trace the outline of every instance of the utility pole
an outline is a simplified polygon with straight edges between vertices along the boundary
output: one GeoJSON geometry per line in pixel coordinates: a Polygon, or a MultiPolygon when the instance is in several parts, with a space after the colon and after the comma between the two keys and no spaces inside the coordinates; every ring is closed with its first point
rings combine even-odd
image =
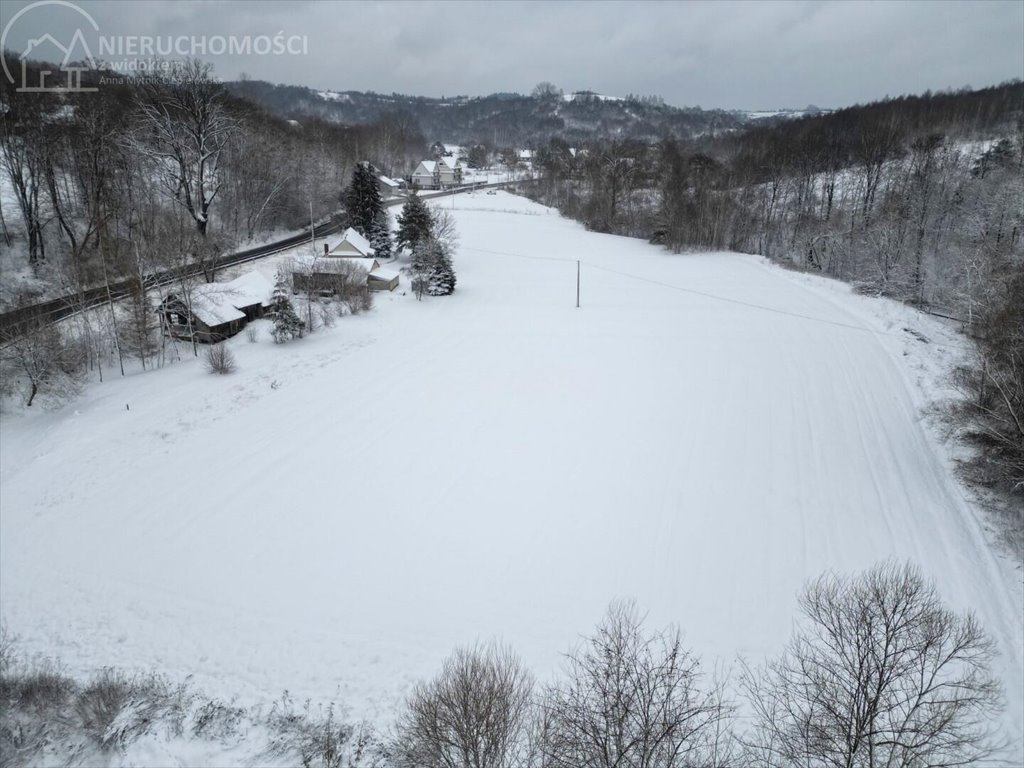
{"type": "Polygon", "coordinates": [[[310,215],[311,235],[311,243],[312,255],[315,259],[316,255],[315,230],[313,215],[313,208],[311,199],[310,197],[309,204],[310,215]]]}
{"type": "Polygon", "coordinates": [[[577,263],[576,301],[576,308],[580,308],[580,261],[578,258],[577,263]]]}

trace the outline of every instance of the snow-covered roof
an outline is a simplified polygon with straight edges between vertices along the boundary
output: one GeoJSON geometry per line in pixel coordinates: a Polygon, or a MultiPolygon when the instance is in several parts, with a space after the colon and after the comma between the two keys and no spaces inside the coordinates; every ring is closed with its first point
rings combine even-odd
{"type": "Polygon", "coordinates": [[[379,180],[388,186],[393,187],[399,187],[399,182],[383,175],[379,177],[379,180]]]}
{"type": "Polygon", "coordinates": [[[422,161],[419,166],[416,170],[418,171],[422,167],[426,173],[433,174],[435,170],[436,166],[436,161],[422,161]]]}
{"type": "Polygon", "coordinates": [[[229,282],[222,284],[238,308],[260,304],[265,307],[270,306],[274,287],[273,283],[260,271],[250,271],[229,282]]]}
{"type": "Polygon", "coordinates": [[[244,319],[245,315],[239,308],[260,304],[269,307],[274,286],[261,272],[253,271],[244,274],[231,281],[220,283],[203,284],[193,288],[190,298],[190,306],[192,314],[208,326],[213,327],[236,320],[244,319]]]}
{"type": "Polygon", "coordinates": [[[344,265],[348,265],[362,269],[375,274],[379,265],[375,258],[342,257],[342,258],[333,259],[332,263],[344,265]]]}
{"type": "Polygon", "coordinates": [[[230,296],[216,284],[198,286],[192,291],[190,305],[191,314],[208,326],[213,327],[236,320],[243,319],[245,314],[236,308],[230,296]]]}
{"type": "Polygon", "coordinates": [[[400,272],[395,269],[382,267],[373,270],[370,276],[372,278],[386,281],[390,281],[396,278],[400,277],[400,272]]]}
{"type": "Polygon", "coordinates": [[[460,160],[458,157],[450,156],[442,156],[440,159],[441,162],[449,168],[454,170],[457,166],[460,160]]]}
{"type": "Polygon", "coordinates": [[[341,240],[330,252],[334,254],[340,251],[343,253],[354,250],[365,256],[372,256],[375,252],[366,238],[353,228],[349,227],[344,233],[341,240]],[[352,249],[342,248],[346,243],[350,245],[352,249]]]}

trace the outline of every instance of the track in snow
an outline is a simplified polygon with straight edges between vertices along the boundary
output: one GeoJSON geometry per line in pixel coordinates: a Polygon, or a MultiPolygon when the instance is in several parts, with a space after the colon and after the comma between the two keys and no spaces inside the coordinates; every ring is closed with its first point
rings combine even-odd
{"type": "Polygon", "coordinates": [[[233,341],[240,372],[215,379],[191,363],[91,388],[80,402],[57,414],[5,419],[0,487],[0,594],[4,618],[29,648],[60,656],[73,672],[110,664],[159,668],[177,677],[194,673],[197,685],[215,695],[271,700],[287,687],[296,698],[341,698],[357,715],[386,720],[412,679],[431,674],[453,646],[498,635],[514,645],[543,678],[614,597],[634,596],[655,625],[677,622],[707,664],[776,652],[790,634],[800,584],[826,569],[861,570],[888,556],[918,562],[952,605],[974,608],[999,642],[1014,724],[1021,719],[1021,589],[1010,569],[996,559],[924,429],[901,361],[842,290],[813,289],[755,257],[727,254],[672,256],[636,240],[598,235],[510,195],[478,195],[464,205],[524,211],[455,210],[461,236],[456,295],[418,303],[410,296],[383,296],[372,314],[343,320],[333,330],[284,347],[233,341]],[[576,258],[583,259],[583,308],[575,309],[576,258]]]}

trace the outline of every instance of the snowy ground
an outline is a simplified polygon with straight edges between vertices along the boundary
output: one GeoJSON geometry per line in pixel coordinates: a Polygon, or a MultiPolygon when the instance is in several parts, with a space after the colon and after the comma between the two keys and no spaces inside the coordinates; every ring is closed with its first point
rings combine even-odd
{"type": "Polygon", "coordinates": [[[380,296],[375,310],[288,346],[232,340],[240,370],[229,377],[210,376],[195,360],[92,387],[62,411],[4,415],[0,439],[0,603],[3,618],[26,650],[59,657],[70,672],[85,675],[104,665],[163,670],[215,696],[266,703],[287,688],[296,699],[342,699],[353,715],[387,723],[412,680],[432,674],[454,646],[497,636],[511,643],[543,679],[615,597],[634,596],[656,627],[675,621],[708,665],[777,652],[790,633],[800,584],[826,569],[855,572],[889,556],[918,562],[952,606],[976,610],[1000,647],[999,673],[1009,689],[1008,727],[1019,745],[1022,713],[1022,592],[1019,572],[996,556],[921,413],[940,370],[960,353],[952,331],[897,305],[852,295],[843,285],[777,269],[758,257],[729,254],[672,255],[636,240],[591,233],[520,197],[480,192],[454,201],[460,234],[457,294],[421,302],[399,292],[380,296]],[[575,309],[576,259],[582,259],[582,308],[575,309]]]}

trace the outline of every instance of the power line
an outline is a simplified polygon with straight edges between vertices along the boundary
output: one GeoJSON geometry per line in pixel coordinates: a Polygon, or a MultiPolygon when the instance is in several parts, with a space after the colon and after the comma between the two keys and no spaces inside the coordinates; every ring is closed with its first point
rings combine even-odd
{"type": "MultiPolygon", "coordinates": [[[[760,310],[794,318],[820,323],[871,334],[903,339],[901,335],[844,322],[815,316],[741,300],[684,287],[605,267],[590,262],[582,261],[591,268],[624,277],[709,299],[760,310]]],[[[571,263],[579,260],[565,257],[543,256],[474,248],[464,248],[467,250],[496,255],[535,260],[571,263]]],[[[938,347],[961,350],[967,350],[966,346],[929,341],[928,342],[938,347]]]]}

